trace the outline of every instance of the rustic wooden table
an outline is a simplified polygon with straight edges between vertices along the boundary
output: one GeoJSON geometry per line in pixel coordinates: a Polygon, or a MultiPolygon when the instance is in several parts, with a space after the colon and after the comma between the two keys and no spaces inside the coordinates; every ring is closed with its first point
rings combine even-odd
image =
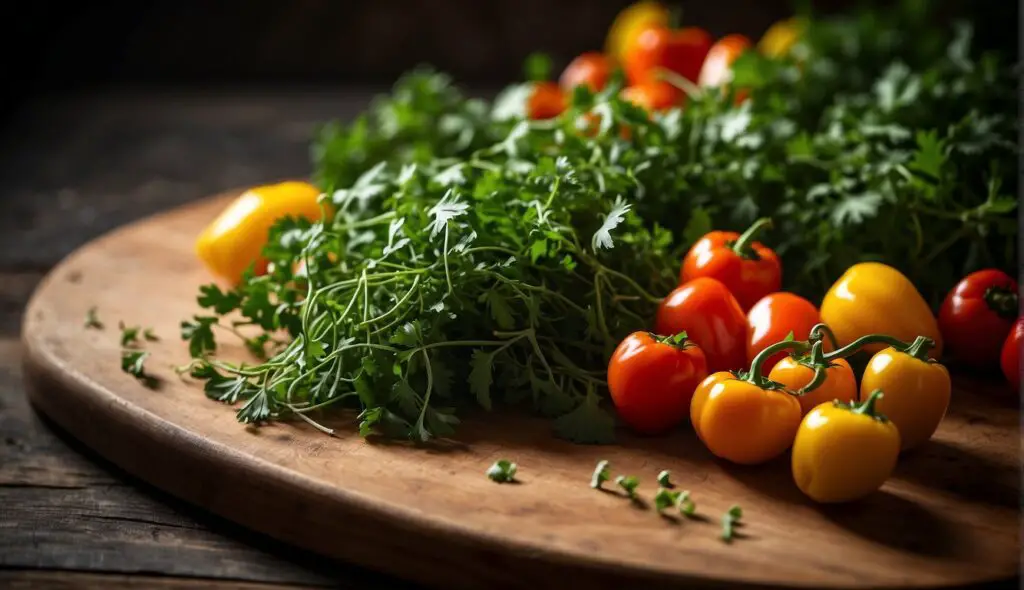
{"type": "Polygon", "coordinates": [[[0,420],[0,587],[112,587],[178,588],[187,586],[261,588],[284,586],[364,588],[401,588],[404,582],[351,566],[329,563],[243,529],[175,500],[110,465],[39,416],[27,405],[21,380],[19,335],[21,312],[35,285],[55,263],[82,243],[128,221],[227,189],[309,173],[308,144],[315,123],[334,117],[347,117],[365,107],[372,93],[306,91],[291,94],[242,91],[195,94],[121,91],[36,103],[7,122],[0,140],[0,420]]]}
{"type": "MultiPolygon", "coordinates": [[[[126,222],[231,188],[308,174],[308,142],[315,123],[336,117],[347,118],[366,106],[372,92],[303,91],[287,94],[242,91],[196,94],[123,91],[39,102],[9,121],[0,138],[0,587],[108,587],[179,588],[193,586],[247,588],[305,587],[392,588],[411,587],[399,580],[345,564],[331,563],[252,533],[163,494],[104,461],[30,409],[21,383],[19,333],[22,310],[35,285],[56,262],[86,241],[126,222]]],[[[1017,587],[1018,580],[990,587],[1017,587]]]]}

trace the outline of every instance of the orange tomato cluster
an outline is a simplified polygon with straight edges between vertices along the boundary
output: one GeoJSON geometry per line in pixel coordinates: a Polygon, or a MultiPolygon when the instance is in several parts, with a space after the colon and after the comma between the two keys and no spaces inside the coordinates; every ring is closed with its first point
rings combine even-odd
{"type": "MultiPolygon", "coordinates": [[[[687,93],[680,87],[688,84],[698,87],[725,87],[731,80],[731,65],[742,53],[753,48],[751,40],[743,34],[730,34],[716,40],[705,30],[696,26],[677,27],[665,5],[652,0],[642,0],[622,10],[611,26],[604,51],[587,51],[573,59],[561,74],[557,83],[550,81],[536,81],[526,107],[530,119],[548,119],[556,116],[566,108],[569,95],[576,86],[583,85],[595,92],[604,90],[616,68],[621,68],[628,83],[619,96],[650,112],[662,111],[685,103],[687,93]]],[[[756,49],[767,54],[776,54],[786,50],[799,32],[788,21],[774,25],[756,49]]],[[[747,92],[739,91],[736,100],[744,100],[747,92]]]]}

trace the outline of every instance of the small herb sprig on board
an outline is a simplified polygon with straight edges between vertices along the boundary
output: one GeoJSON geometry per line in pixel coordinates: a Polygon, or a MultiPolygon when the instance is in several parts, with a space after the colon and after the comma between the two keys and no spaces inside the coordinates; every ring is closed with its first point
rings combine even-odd
{"type": "Polygon", "coordinates": [[[598,95],[578,88],[566,113],[548,122],[522,120],[522,95],[514,86],[493,104],[463,98],[446,77],[423,69],[401,79],[391,94],[350,125],[330,124],[318,135],[314,147],[315,178],[333,212],[322,225],[286,218],[272,228],[264,255],[273,270],[265,276],[248,275],[232,290],[204,286],[197,299],[206,312],[182,323],[182,332],[195,359],[192,370],[211,398],[240,405],[238,419],[249,424],[298,416],[329,432],[315,420],[320,411],[341,405],[359,410],[359,431],[423,440],[453,434],[459,406],[525,405],[553,419],[557,435],[586,444],[612,441],[614,421],[603,406],[607,355],[624,335],[648,327],[660,297],[674,285],[681,252],[709,229],[741,229],[763,215],[775,221],[771,239],[785,262],[787,288],[815,300],[852,263],[870,259],[887,262],[905,272],[933,303],[965,272],[983,266],[1015,267],[1017,126],[1013,69],[998,56],[972,53],[970,28],[928,29],[918,1],[885,12],[812,21],[793,58],[769,59],[750,53],[736,61],[733,87],[748,89],[751,99],[737,106],[732,95],[706,92],[688,97],[686,108],[649,115],[619,98],[617,82],[598,95]],[[264,361],[240,366],[216,359],[215,325],[233,331],[227,313],[261,332],[243,339],[264,361]],[[578,123],[596,114],[596,133],[584,133],[578,123]]]}

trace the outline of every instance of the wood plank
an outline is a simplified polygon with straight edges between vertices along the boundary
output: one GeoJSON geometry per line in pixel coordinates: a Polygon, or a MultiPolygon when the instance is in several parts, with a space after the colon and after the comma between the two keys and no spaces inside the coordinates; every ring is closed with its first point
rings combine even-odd
{"type": "Polygon", "coordinates": [[[316,585],[348,584],[352,587],[367,587],[375,576],[358,568],[340,568],[195,509],[125,474],[67,436],[58,435],[51,424],[30,410],[22,385],[20,344],[12,338],[0,339],[0,549],[0,568],[24,568],[132,573],[154,573],[224,579],[316,585]]]}
{"type": "Polygon", "coordinates": [[[953,408],[931,444],[903,458],[899,472],[880,492],[853,506],[815,506],[795,489],[785,461],[743,469],[714,460],[688,431],[653,440],[623,436],[617,446],[585,447],[552,439],[547,421],[511,416],[467,417],[452,446],[427,448],[369,443],[356,435],[350,420],[338,419],[335,438],[299,424],[279,424],[259,429],[241,427],[230,410],[206,399],[195,385],[175,376],[170,368],[188,359],[184,345],[172,337],[151,344],[150,370],[163,380],[159,391],[147,389],[119,370],[117,335],[82,329],[80,321],[89,305],[97,305],[106,318],[153,326],[159,334],[174,334],[178,321],[194,312],[194,291],[206,277],[191,253],[192,235],[225,201],[200,203],[124,228],[78,251],[50,274],[27,312],[26,367],[33,402],[95,450],[155,485],[252,528],[325,555],[347,559],[447,587],[561,587],[567,576],[590,588],[696,586],[935,587],[1011,578],[1019,566],[1019,415],[1014,398],[1001,385],[958,381],[953,408]],[[703,519],[672,525],[646,509],[632,509],[619,495],[596,492],[586,485],[594,465],[601,457],[649,482],[657,471],[668,467],[694,493],[703,519]],[[746,539],[729,546],[718,540],[718,517],[734,502],[744,506],[746,539]],[[482,475],[488,464],[502,455],[519,462],[522,485],[497,486],[482,475]],[[793,559],[794,548],[814,547],[793,559]]]}
{"type": "Polygon", "coordinates": [[[82,572],[56,572],[32,570],[0,570],[0,586],[12,590],[68,590],[84,588],[103,588],[113,590],[144,589],[163,590],[190,590],[199,588],[217,590],[278,590],[308,588],[313,586],[294,584],[257,583],[232,581],[206,578],[175,578],[147,575],[119,575],[82,572]]]}

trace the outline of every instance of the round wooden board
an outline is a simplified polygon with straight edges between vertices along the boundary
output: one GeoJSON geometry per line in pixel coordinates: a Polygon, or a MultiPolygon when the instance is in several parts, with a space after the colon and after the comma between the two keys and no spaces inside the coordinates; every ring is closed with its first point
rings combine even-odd
{"type": "MultiPolygon", "coordinates": [[[[787,457],[759,467],[738,467],[715,460],[687,429],[657,440],[622,436],[615,446],[578,446],[552,438],[548,421],[519,416],[475,415],[466,418],[455,441],[424,447],[360,439],[351,419],[339,419],[333,438],[299,422],[250,428],[236,422],[232,409],[206,398],[197,384],[177,376],[172,368],[189,360],[178,323],[196,312],[197,286],[210,280],[191,251],[195,235],[233,195],[224,195],[127,226],[88,244],[62,262],[42,283],[26,311],[23,333],[28,391],[35,406],[105,457],[156,486],[253,529],[320,553],[448,588],[563,588],[570,581],[589,588],[715,587],[888,588],[935,587],[1012,578],[1019,566],[1019,416],[1016,398],[1000,382],[970,383],[958,379],[952,411],[930,444],[902,458],[896,475],[881,491],[851,506],[821,507],[805,499],[792,483],[787,457]],[[158,390],[148,389],[120,369],[118,322],[153,327],[162,340],[145,345],[152,353],[146,368],[163,382],[158,390]],[[679,486],[690,490],[697,505],[697,519],[659,518],[651,504],[657,472],[668,468],[679,486]],[[613,474],[635,474],[641,478],[641,504],[588,486],[592,470],[599,459],[611,460],[613,474]],[[735,503],[744,507],[743,536],[730,545],[719,539],[721,514],[735,503]],[[499,486],[485,477],[484,470],[499,457],[519,463],[519,484],[499,486]],[[87,309],[96,306],[104,330],[84,328],[87,309]]],[[[222,355],[240,357],[242,349],[227,346],[222,355]]]]}

